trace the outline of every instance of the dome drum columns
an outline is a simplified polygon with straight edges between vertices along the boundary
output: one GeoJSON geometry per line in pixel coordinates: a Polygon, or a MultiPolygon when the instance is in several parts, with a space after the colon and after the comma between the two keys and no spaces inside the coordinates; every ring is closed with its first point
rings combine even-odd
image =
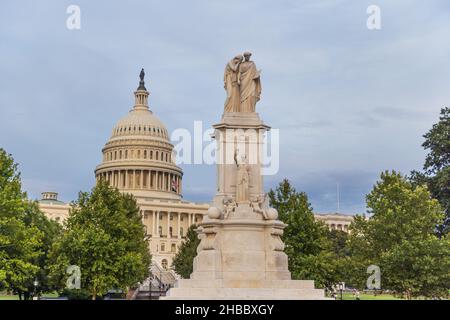
{"type": "Polygon", "coordinates": [[[118,188],[119,190],[124,189],[131,189],[152,190],[170,192],[178,194],[181,194],[181,186],[182,178],[181,174],[163,171],[147,169],[120,169],[116,170],[110,170],[97,173],[97,181],[102,179],[108,182],[110,186],[118,188]]]}

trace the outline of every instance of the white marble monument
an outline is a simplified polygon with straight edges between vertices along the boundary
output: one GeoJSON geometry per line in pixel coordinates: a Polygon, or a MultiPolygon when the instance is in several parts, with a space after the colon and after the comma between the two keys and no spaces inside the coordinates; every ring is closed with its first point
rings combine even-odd
{"type": "Polygon", "coordinates": [[[263,188],[263,177],[261,172],[262,136],[270,127],[264,124],[255,111],[256,102],[260,99],[261,88],[260,74],[247,51],[243,56],[239,55],[227,64],[224,78],[227,95],[223,115],[220,123],[214,125],[215,130],[217,165],[217,191],[207,216],[200,225],[198,230],[201,241],[194,260],[193,271],[189,279],[181,279],[169,290],[165,299],[247,299],[251,300],[274,299],[325,299],[324,290],[314,288],[314,282],[309,280],[291,280],[291,275],[288,269],[288,256],[283,252],[284,244],[280,238],[286,225],[278,219],[278,212],[269,206],[263,188]]]}

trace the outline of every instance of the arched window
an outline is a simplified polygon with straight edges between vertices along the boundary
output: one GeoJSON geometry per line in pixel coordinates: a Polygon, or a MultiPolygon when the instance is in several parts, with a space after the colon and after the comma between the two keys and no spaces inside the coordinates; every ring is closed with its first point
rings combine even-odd
{"type": "Polygon", "coordinates": [[[147,152],[148,151],[144,150],[144,159],[147,159],[147,152]]]}
{"type": "Polygon", "coordinates": [[[152,161],[153,157],[153,151],[150,151],[150,158],[152,161]]]}
{"type": "Polygon", "coordinates": [[[168,261],[165,259],[163,259],[162,262],[162,266],[166,271],[168,267],[168,261]]]}

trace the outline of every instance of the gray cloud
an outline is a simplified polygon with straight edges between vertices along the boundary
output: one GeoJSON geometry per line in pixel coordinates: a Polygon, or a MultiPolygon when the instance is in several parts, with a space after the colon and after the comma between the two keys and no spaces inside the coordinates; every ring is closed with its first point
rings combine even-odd
{"type": "MultiPolygon", "coordinates": [[[[336,181],[341,185],[342,211],[357,212],[364,210],[364,197],[383,169],[397,169],[404,172],[421,167],[423,161],[422,136],[438,118],[439,109],[449,102],[450,44],[447,40],[450,23],[447,1],[378,1],[382,11],[382,30],[369,32],[366,28],[366,9],[373,1],[200,1],[178,2],[156,1],[132,1],[126,4],[107,1],[77,1],[82,11],[82,30],[70,31],[65,28],[66,8],[73,1],[29,1],[0,3],[0,146],[11,152],[20,164],[25,188],[33,198],[45,189],[58,190],[64,200],[74,200],[78,191],[90,189],[94,182],[93,170],[101,160],[101,148],[107,140],[115,123],[131,109],[139,69],[145,66],[150,97],[150,107],[172,130],[180,127],[192,128],[194,120],[203,120],[205,129],[218,121],[222,111],[224,96],[222,77],[225,62],[237,52],[251,50],[258,67],[262,69],[263,93],[257,110],[268,124],[281,130],[281,168],[277,175],[266,178],[266,188],[274,187],[283,177],[289,177],[298,188],[307,192],[315,209],[319,211],[333,211],[336,207],[334,196],[336,181]]],[[[184,169],[185,199],[209,201],[214,194],[215,170],[210,166],[185,165],[184,169]]]]}

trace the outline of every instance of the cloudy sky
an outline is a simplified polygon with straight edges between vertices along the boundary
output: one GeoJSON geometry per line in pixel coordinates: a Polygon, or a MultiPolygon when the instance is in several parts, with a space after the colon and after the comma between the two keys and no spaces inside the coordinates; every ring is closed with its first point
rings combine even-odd
{"type": "MultiPolygon", "coordinates": [[[[267,124],[280,129],[281,161],[279,173],[265,178],[266,189],[273,187],[284,177],[288,177],[299,191],[306,191],[316,212],[336,212],[336,183],[340,184],[340,211],[347,213],[365,212],[365,198],[382,170],[395,169],[404,173],[421,168],[425,154],[421,146],[422,136],[438,118],[439,110],[450,102],[450,6],[448,0],[410,1],[353,0],[229,1],[120,1],[12,1],[0,1],[0,146],[12,154],[20,166],[24,187],[31,198],[38,198],[43,190],[59,191],[61,200],[75,200],[78,190],[89,190],[94,182],[93,170],[101,160],[101,149],[109,137],[113,126],[132,106],[140,68],[145,67],[151,108],[172,132],[176,127],[192,130],[195,119],[203,121],[205,129],[218,121],[222,112],[225,93],[222,84],[224,64],[234,55],[245,50],[253,52],[253,59],[262,71],[263,97],[256,107],[267,124]],[[81,30],[66,29],[67,7],[72,3],[81,7],[81,30]],[[381,30],[368,30],[366,9],[372,3],[381,7],[381,30]]],[[[199,201],[210,201],[214,193],[215,167],[206,165],[184,165],[184,198],[199,201]]]]}

